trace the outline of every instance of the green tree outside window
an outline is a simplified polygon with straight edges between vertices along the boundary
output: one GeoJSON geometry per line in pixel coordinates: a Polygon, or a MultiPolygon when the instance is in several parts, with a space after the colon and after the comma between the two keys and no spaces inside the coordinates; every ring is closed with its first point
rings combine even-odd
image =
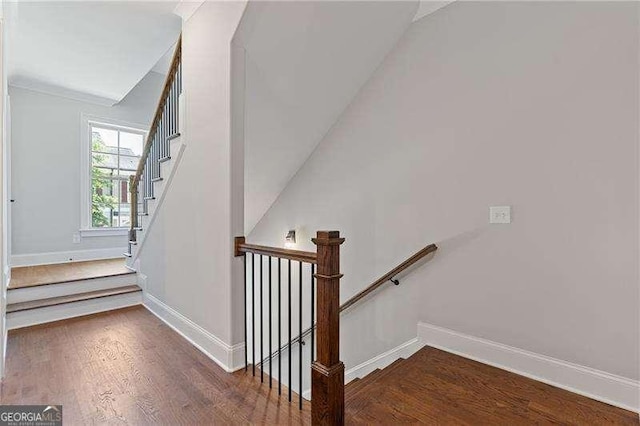
{"type": "Polygon", "coordinates": [[[110,217],[105,214],[105,211],[113,211],[116,207],[117,200],[114,196],[108,195],[112,189],[112,182],[104,171],[98,167],[106,162],[106,155],[94,151],[100,151],[104,152],[106,148],[100,134],[96,132],[92,132],[92,148],[94,152],[92,156],[93,157],[92,172],[92,227],[108,227],[112,226],[110,217]]]}

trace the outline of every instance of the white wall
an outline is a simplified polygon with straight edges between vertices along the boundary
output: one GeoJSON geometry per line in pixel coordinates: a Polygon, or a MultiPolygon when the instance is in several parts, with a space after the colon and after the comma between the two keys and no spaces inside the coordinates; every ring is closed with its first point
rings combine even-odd
{"type": "Polygon", "coordinates": [[[22,89],[10,87],[12,122],[12,195],[16,202],[12,204],[12,255],[16,255],[125,247],[128,237],[84,237],[79,244],[73,244],[72,236],[80,229],[81,118],[83,114],[149,125],[160,95],[165,77],[156,73],[149,73],[120,103],[112,107],[104,107],[22,89]]]}
{"type": "Polygon", "coordinates": [[[638,5],[634,3],[582,2],[457,2],[413,24],[394,49],[249,236],[250,242],[281,246],[286,230],[295,227],[303,230],[301,249],[315,250],[308,239],[316,229],[339,229],[346,238],[342,253],[342,297],[344,301],[423,246],[435,242],[441,247],[432,260],[403,278],[400,287],[389,286],[342,316],[341,356],[349,368],[416,336],[416,323],[421,321],[634,379],[640,378],[639,328],[638,167],[638,5]],[[488,225],[489,205],[513,205],[512,225],[488,225]]]}
{"type": "Polygon", "coordinates": [[[4,18],[4,5],[0,5],[0,111],[0,150],[1,154],[0,169],[0,216],[2,225],[0,231],[0,329],[0,379],[4,377],[7,334],[6,325],[6,293],[11,274],[9,266],[9,248],[8,238],[10,234],[8,227],[9,221],[8,180],[7,171],[9,171],[7,158],[9,138],[7,134],[8,121],[7,116],[7,91],[8,87],[6,67],[7,51],[6,28],[4,18]]]}
{"type": "MultiPolygon", "coordinates": [[[[245,6],[243,2],[205,2],[183,25],[182,52],[184,112],[185,119],[181,126],[182,141],[186,146],[181,161],[153,226],[148,232],[148,240],[140,254],[140,272],[147,276],[147,293],[191,321],[200,336],[209,336],[214,345],[219,343],[222,353],[227,347],[243,342],[242,314],[242,262],[233,258],[233,237],[242,234],[243,219],[242,212],[242,151],[232,147],[231,130],[232,38],[245,6]]],[[[242,66],[242,51],[234,56],[236,65],[242,66]]]]}

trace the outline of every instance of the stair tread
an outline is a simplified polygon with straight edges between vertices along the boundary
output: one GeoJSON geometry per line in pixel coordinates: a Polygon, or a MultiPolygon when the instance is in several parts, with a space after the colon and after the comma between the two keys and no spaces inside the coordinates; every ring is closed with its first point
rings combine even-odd
{"type": "Polygon", "coordinates": [[[359,394],[369,389],[374,386],[377,386],[379,381],[383,379],[398,369],[402,365],[405,363],[406,359],[402,358],[401,357],[382,369],[378,369],[361,379],[359,385],[349,389],[345,389],[348,393],[345,398],[347,400],[351,400],[359,394]]]}
{"type": "Polygon", "coordinates": [[[124,261],[120,258],[115,259],[109,259],[89,261],[68,262],[56,264],[43,265],[19,267],[12,268],[12,276],[8,290],[10,291],[16,289],[46,285],[61,284],[80,281],[126,275],[135,273],[126,268],[124,261]]]}
{"type": "Polygon", "coordinates": [[[357,378],[352,381],[346,385],[345,390],[345,394],[350,394],[356,392],[360,388],[365,385],[366,385],[366,381],[361,378],[357,378]]]}
{"type": "Polygon", "coordinates": [[[355,384],[349,387],[345,388],[345,393],[348,389],[349,395],[357,393],[362,388],[366,386],[378,376],[382,370],[380,369],[376,369],[364,377],[363,377],[355,384]]]}
{"type": "Polygon", "coordinates": [[[142,290],[138,285],[129,285],[120,287],[86,292],[69,295],[41,299],[10,304],[6,305],[6,312],[9,313],[34,309],[82,301],[117,295],[132,293],[137,292],[142,290]]]}

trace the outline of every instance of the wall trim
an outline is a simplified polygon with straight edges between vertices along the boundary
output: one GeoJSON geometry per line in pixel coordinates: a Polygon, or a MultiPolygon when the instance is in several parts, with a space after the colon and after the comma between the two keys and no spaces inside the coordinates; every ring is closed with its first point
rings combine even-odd
{"type": "Polygon", "coordinates": [[[120,100],[116,99],[112,99],[70,89],[69,89],[28,78],[14,78],[9,86],[31,91],[64,98],[106,107],[111,107],[118,103],[120,100]]]}
{"type": "Polygon", "coordinates": [[[591,368],[476,337],[426,323],[418,323],[418,338],[426,345],[505,370],[615,406],[635,412],[640,412],[640,382],[591,368]]]}
{"type": "Polygon", "coordinates": [[[143,299],[143,305],[153,314],[188,341],[227,372],[234,372],[244,368],[244,342],[234,345],[229,345],[180,313],[147,292],[144,292],[143,299]]]}
{"type": "Polygon", "coordinates": [[[117,248],[99,249],[70,251],[52,252],[25,254],[17,254],[11,256],[11,267],[42,265],[69,262],[72,261],[81,261],[107,259],[123,257],[123,253],[127,251],[126,247],[121,247],[117,248]]]}

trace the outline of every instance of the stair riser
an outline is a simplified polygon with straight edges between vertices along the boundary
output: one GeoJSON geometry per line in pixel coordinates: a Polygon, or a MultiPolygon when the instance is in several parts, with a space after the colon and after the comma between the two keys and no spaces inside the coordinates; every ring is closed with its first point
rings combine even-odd
{"type": "Polygon", "coordinates": [[[121,287],[127,285],[137,284],[137,277],[134,273],[109,277],[105,277],[69,282],[14,289],[7,290],[7,303],[9,304],[75,294],[92,291],[121,287]]]}
{"type": "Polygon", "coordinates": [[[117,309],[142,303],[142,291],[99,298],[64,304],[22,311],[7,314],[7,329],[14,329],[71,318],[95,313],[117,309]]]}

